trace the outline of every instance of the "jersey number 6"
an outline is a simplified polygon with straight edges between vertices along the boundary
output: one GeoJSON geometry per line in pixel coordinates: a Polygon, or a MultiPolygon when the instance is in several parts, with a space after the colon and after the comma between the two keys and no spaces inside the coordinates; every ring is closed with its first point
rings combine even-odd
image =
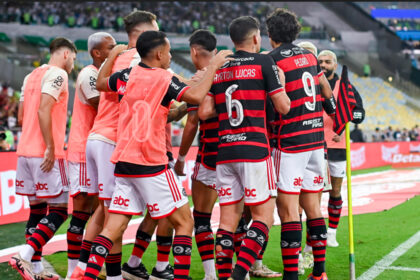
{"type": "Polygon", "coordinates": [[[225,94],[227,111],[230,125],[234,127],[239,126],[242,122],[244,118],[243,106],[242,105],[240,101],[235,99],[232,99],[232,94],[237,90],[239,86],[236,84],[232,84],[234,85],[229,86],[226,91],[225,94]],[[234,118],[232,114],[233,108],[235,108],[236,113],[236,117],[234,118]]]}

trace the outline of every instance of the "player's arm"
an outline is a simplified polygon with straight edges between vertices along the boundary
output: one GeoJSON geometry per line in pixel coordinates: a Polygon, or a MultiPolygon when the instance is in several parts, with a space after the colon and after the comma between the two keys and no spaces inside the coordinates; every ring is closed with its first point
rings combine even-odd
{"type": "Polygon", "coordinates": [[[46,93],[42,93],[39,107],[38,112],[39,124],[43,139],[46,145],[46,149],[44,155],[44,159],[40,167],[43,172],[49,172],[53,168],[55,159],[55,144],[53,139],[52,130],[52,121],[51,112],[53,107],[56,102],[54,97],[46,93]]]}
{"type": "Polygon", "coordinates": [[[84,72],[88,75],[84,75],[81,79],[80,85],[82,93],[86,99],[89,105],[96,109],[97,111],[98,107],[100,98],[100,94],[96,87],[97,77],[97,73],[92,70],[88,73],[84,72]]]}
{"type": "Polygon", "coordinates": [[[172,102],[168,115],[167,123],[169,123],[173,121],[178,121],[187,114],[187,105],[188,104],[184,103],[179,106],[177,106],[173,103],[172,102]]]}
{"type": "Polygon", "coordinates": [[[112,73],[112,67],[117,56],[123,51],[127,49],[127,45],[116,45],[111,51],[108,56],[104,63],[101,67],[99,71],[98,77],[96,83],[96,87],[98,91],[109,91],[108,84],[108,80],[112,73]]]}
{"type": "Polygon", "coordinates": [[[198,117],[203,120],[206,120],[210,118],[218,116],[217,115],[217,113],[215,107],[214,97],[210,95],[207,95],[204,99],[200,105],[198,109],[198,117]]]}
{"type": "Polygon", "coordinates": [[[191,87],[186,90],[181,99],[181,100],[191,104],[200,104],[208,92],[213,82],[213,79],[216,72],[225,62],[234,59],[226,56],[233,54],[231,50],[221,50],[217,55],[212,58],[202,79],[197,82],[192,84],[191,87]]]}
{"type": "Polygon", "coordinates": [[[285,85],[285,75],[281,68],[277,66],[271,56],[266,56],[267,61],[267,65],[263,68],[263,76],[265,81],[265,85],[268,93],[277,112],[284,115],[288,113],[290,109],[291,102],[287,94],[283,85],[285,85]]]}
{"type": "Polygon", "coordinates": [[[18,116],[17,121],[19,126],[22,126],[23,122],[24,109],[24,105],[23,101],[20,101],[19,103],[18,112],[18,116]]]}
{"type": "Polygon", "coordinates": [[[290,99],[287,95],[285,90],[283,90],[271,96],[270,97],[277,112],[284,115],[288,113],[290,109],[290,105],[291,103],[290,99]]]}
{"type": "Polygon", "coordinates": [[[336,102],[329,83],[325,75],[321,72],[322,74],[318,75],[320,88],[321,90],[321,94],[324,99],[322,102],[322,105],[326,113],[332,118],[334,117],[336,110],[336,102]]]}
{"type": "Polygon", "coordinates": [[[185,161],[185,157],[189,150],[197,132],[199,119],[196,110],[189,112],[186,123],[183,133],[179,150],[179,154],[177,160],[175,164],[174,169],[177,175],[182,176],[186,175],[183,173],[185,161]]]}

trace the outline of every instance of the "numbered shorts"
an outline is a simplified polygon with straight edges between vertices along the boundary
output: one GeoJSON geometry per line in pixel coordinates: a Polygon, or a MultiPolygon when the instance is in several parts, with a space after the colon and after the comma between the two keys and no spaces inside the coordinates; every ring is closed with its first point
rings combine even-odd
{"type": "Polygon", "coordinates": [[[73,162],[69,161],[68,166],[70,181],[70,197],[74,197],[80,193],[88,193],[88,195],[98,195],[98,192],[94,192],[92,185],[92,179],[88,177],[87,172],[87,167],[86,163],[82,162],[73,162]]]}
{"type": "Polygon", "coordinates": [[[260,162],[238,162],[219,164],[216,167],[216,189],[218,193],[219,201],[220,205],[228,205],[240,202],[245,196],[245,205],[256,205],[263,204],[271,198],[277,196],[275,181],[274,170],[271,157],[268,158],[260,162]]]}
{"type": "Polygon", "coordinates": [[[330,172],[330,175],[333,177],[340,178],[344,178],[346,175],[346,161],[336,161],[328,160],[328,164],[330,172]]]}
{"type": "Polygon", "coordinates": [[[36,199],[52,199],[60,197],[62,194],[66,194],[64,197],[60,198],[60,201],[55,203],[67,203],[67,193],[69,188],[69,184],[66,160],[60,159],[55,160],[54,166],[50,172],[46,173],[41,170],[40,166],[43,161],[43,158],[19,156],[17,161],[16,182],[16,194],[36,197],[36,199]]]}
{"type": "Polygon", "coordinates": [[[191,177],[191,179],[198,181],[202,183],[208,187],[212,189],[216,189],[216,171],[207,168],[202,164],[200,162],[196,162],[194,168],[193,173],[191,177]]]}
{"type": "Polygon", "coordinates": [[[300,192],[319,192],[323,190],[324,184],[324,171],[325,167],[324,156],[324,148],[298,153],[289,153],[281,152],[279,162],[280,166],[278,167],[280,171],[277,186],[278,191],[287,194],[300,194],[300,192]]]}
{"type": "Polygon", "coordinates": [[[112,196],[115,186],[115,175],[114,177],[115,165],[110,160],[112,154],[114,150],[115,146],[111,144],[98,140],[90,140],[88,139],[86,147],[86,157],[87,177],[91,179],[90,185],[87,189],[89,194],[99,193],[98,198],[105,201],[105,206],[109,207],[112,196]]]}
{"type": "Polygon", "coordinates": [[[172,169],[168,169],[159,174],[149,177],[116,177],[116,186],[113,194],[109,212],[130,215],[140,215],[147,209],[153,219],[159,219],[170,215],[178,208],[188,203],[187,193],[180,182],[179,182],[172,169]]]}

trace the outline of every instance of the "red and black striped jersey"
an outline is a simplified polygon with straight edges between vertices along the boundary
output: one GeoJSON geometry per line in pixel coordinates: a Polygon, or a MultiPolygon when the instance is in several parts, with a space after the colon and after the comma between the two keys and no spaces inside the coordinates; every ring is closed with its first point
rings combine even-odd
{"type": "MultiPolygon", "coordinates": [[[[218,129],[219,125],[217,116],[204,121],[200,119],[199,122],[199,147],[197,155],[196,162],[200,163],[210,170],[215,170],[216,166],[216,160],[218,148],[218,129]]],[[[192,111],[196,111],[199,107],[196,105],[192,105],[188,104],[188,112],[192,111]]]]}
{"type": "Polygon", "coordinates": [[[323,74],[316,57],[309,51],[293,44],[283,44],[269,53],[276,63],[284,72],[286,80],[286,92],[291,101],[290,111],[285,115],[276,116],[279,120],[275,122],[278,126],[278,147],[284,152],[300,152],[313,150],[322,148],[324,144],[323,119],[323,111],[319,79],[323,74]]]}
{"type": "Polygon", "coordinates": [[[210,92],[214,99],[219,122],[219,141],[217,159],[217,164],[231,162],[244,162],[261,161],[265,159],[269,156],[270,147],[267,135],[266,120],[266,101],[268,97],[285,90],[280,82],[277,67],[270,56],[242,51],[238,51],[232,56],[234,60],[228,62],[217,71],[210,92]]]}

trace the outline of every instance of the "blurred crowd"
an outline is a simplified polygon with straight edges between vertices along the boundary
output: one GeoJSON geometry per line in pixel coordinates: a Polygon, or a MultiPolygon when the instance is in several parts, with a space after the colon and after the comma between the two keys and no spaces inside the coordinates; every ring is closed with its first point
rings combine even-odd
{"type": "Polygon", "coordinates": [[[0,82],[0,146],[0,151],[14,149],[17,136],[17,123],[19,100],[20,96],[20,92],[14,89],[6,82],[0,82]]]}
{"type": "Polygon", "coordinates": [[[219,34],[228,34],[228,23],[235,18],[242,15],[251,15],[257,17],[263,25],[266,16],[273,8],[269,5],[257,2],[189,2],[187,6],[185,2],[162,2],[158,1],[148,2],[60,2],[17,2],[7,1],[2,5],[0,15],[0,22],[19,22],[23,24],[44,24],[52,26],[57,25],[65,25],[69,27],[78,27],[87,26],[96,29],[113,29],[117,31],[124,30],[123,17],[134,9],[148,10],[156,14],[162,31],[189,34],[196,29],[205,28],[219,34]]]}
{"type": "Polygon", "coordinates": [[[418,125],[417,125],[410,129],[406,128],[397,128],[393,129],[390,125],[388,128],[382,130],[378,127],[377,127],[372,135],[372,141],[375,142],[381,142],[404,141],[420,141],[420,129],[418,125]]]}

